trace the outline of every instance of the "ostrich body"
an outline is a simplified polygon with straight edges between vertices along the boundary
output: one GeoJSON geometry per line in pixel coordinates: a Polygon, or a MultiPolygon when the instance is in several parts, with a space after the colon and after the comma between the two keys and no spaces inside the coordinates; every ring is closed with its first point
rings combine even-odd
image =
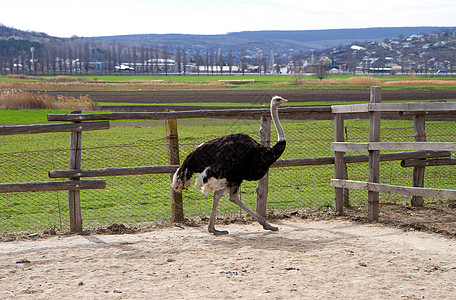
{"type": "Polygon", "coordinates": [[[238,196],[239,188],[243,180],[255,181],[260,179],[268,172],[269,168],[281,155],[285,151],[286,142],[284,132],[278,118],[278,107],[287,100],[275,95],[271,101],[271,116],[278,135],[278,142],[271,148],[261,145],[248,135],[240,133],[227,135],[210,140],[200,145],[187,156],[183,163],[175,173],[171,185],[174,190],[179,192],[187,188],[190,184],[193,173],[200,173],[194,187],[200,187],[205,195],[214,190],[214,199],[212,211],[207,231],[216,235],[227,234],[227,231],[220,231],[215,229],[215,223],[218,203],[223,194],[229,194],[229,199],[238,205],[253,217],[267,230],[277,231],[279,229],[271,225],[260,215],[243,203],[238,196]]]}

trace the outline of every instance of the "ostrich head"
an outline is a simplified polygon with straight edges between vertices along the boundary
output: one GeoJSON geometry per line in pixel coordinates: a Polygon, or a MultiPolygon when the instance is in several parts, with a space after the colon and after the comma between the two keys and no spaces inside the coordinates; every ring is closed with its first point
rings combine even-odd
{"type": "Polygon", "coordinates": [[[277,108],[279,106],[283,103],[287,102],[288,100],[285,99],[279,96],[274,96],[271,101],[271,107],[277,108]]]}

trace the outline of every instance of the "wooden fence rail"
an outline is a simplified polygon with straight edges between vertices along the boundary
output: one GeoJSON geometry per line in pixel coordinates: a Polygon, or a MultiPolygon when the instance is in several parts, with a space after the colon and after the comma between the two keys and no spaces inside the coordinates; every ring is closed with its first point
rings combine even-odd
{"type": "Polygon", "coordinates": [[[76,124],[70,124],[66,123],[60,124],[42,124],[28,125],[6,126],[0,126],[0,135],[5,135],[28,134],[46,133],[65,132],[78,132],[85,131],[100,130],[109,129],[110,125],[106,120],[101,122],[88,122],[76,124]]]}
{"type": "MultiPolygon", "coordinates": [[[[210,110],[206,110],[158,112],[126,112],[104,113],[76,114],[47,114],[47,121],[73,121],[116,120],[131,120],[135,119],[158,120],[174,119],[193,118],[211,118],[234,117],[238,118],[243,117],[253,117],[270,116],[270,110],[265,108],[259,109],[232,109],[210,110]]],[[[328,106],[309,106],[307,107],[285,107],[279,109],[279,114],[285,116],[308,114],[331,114],[331,108],[328,106]]]]}
{"type": "Polygon", "coordinates": [[[23,192],[55,191],[62,190],[72,190],[95,189],[104,189],[106,186],[106,180],[85,180],[80,182],[72,181],[65,181],[43,182],[36,182],[14,183],[0,183],[0,193],[23,192]]]}
{"type": "MultiPolygon", "coordinates": [[[[88,177],[100,177],[119,176],[174,173],[180,165],[165,165],[163,166],[145,166],[135,167],[113,168],[88,169],[66,170],[53,170],[48,172],[48,176],[51,178],[65,178],[88,177]]],[[[451,152],[447,151],[419,151],[415,152],[404,152],[382,153],[380,155],[380,161],[392,161],[401,160],[407,162],[413,162],[413,159],[447,157],[451,156],[451,152]]],[[[301,166],[320,165],[327,165],[334,164],[334,156],[327,156],[325,157],[317,157],[286,159],[279,159],[271,166],[272,168],[301,166]]],[[[368,162],[369,157],[366,155],[360,154],[362,155],[345,155],[345,163],[355,163],[368,162]]],[[[426,162],[431,162],[435,160],[427,160],[426,162]]]]}

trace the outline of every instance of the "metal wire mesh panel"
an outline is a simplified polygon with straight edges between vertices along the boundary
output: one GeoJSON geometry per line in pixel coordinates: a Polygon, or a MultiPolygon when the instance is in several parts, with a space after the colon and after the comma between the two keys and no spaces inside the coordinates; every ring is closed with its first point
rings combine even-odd
{"type": "MultiPolygon", "coordinates": [[[[127,176],[108,176],[101,179],[106,179],[106,189],[81,191],[81,201],[83,228],[90,229],[105,226],[113,223],[140,224],[155,221],[167,221],[171,215],[169,181],[169,174],[127,176]]],[[[106,131],[82,132],[82,168],[87,169],[167,165],[167,155],[164,122],[151,121],[147,122],[113,122],[111,129],[106,131]]],[[[0,137],[0,182],[50,181],[47,171],[68,169],[70,133],[55,133],[0,137]]],[[[333,206],[334,191],[329,182],[334,176],[334,165],[326,165],[276,168],[271,168],[269,174],[268,209],[282,210],[329,207],[333,206]]],[[[0,194],[0,232],[28,232],[47,229],[68,231],[68,192],[8,193],[0,194]]],[[[331,156],[330,144],[334,139],[333,120],[294,121],[286,120],[282,122],[287,139],[287,147],[281,158],[293,158],[331,156]]],[[[197,120],[179,120],[179,148],[181,162],[191,150],[208,139],[225,134],[241,132],[246,133],[259,140],[259,120],[227,120],[201,119],[197,120]]],[[[183,193],[184,213],[186,217],[208,216],[212,207],[212,195],[205,196],[197,189],[192,187],[183,193]]],[[[412,168],[402,168],[398,161],[381,162],[380,183],[412,186],[412,168]]],[[[413,121],[405,120],[398,121],[382,120],[382,141],[414,141],[413,121]]],[[[455,166],[426,167],[426,187],[433,187],[454,189],[455,166]]],[[[455,122],[427,122],[426,127],[428,141],[456,141],[455,122]]],[[[350,142],[364,142],[368,140],[369,120],[345,120],[345,139],[350,142]]],[[[241,188],[241,200],[251,207],[255,208],[257,182],[244,182],[241,188]]],[[[368,174],[367,163],[348,164],[348,179],[366,181],[368,174]]],[[[219,204],[219,214],[239,213],[239,208],[225,197],[219,204]]],[[[380,194],[382,203],[409,204],[410,198],[396,195],[380,194]]],[[[365,204],[367,195],[364,191],[350,190],[350,203],[355,206],[365,204]]],[[[271,145],[275,143],[276,135],[273,128],[271,145]]],[[[426,201],[438,201],[433,198],[426,201]]]]}

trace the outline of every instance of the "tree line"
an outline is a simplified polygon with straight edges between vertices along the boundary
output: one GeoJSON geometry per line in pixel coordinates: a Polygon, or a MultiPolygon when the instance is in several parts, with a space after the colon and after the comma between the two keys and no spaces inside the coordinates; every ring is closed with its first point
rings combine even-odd
{"type": "MultiPolygon", "coordinates": [[[[184,74],[190,72],[208,74],[223,74],[237,72],[249,72],[248,65],[255,64],[255,72],[266,72],[271,69],[269,58],[265,55],[257,55],[253,56],[247,55],[245,50],[241,50],[238,54],[230,50],[225,52],[221,49],[210,49],[189,53],[184,47],[178,47],[172,52],[166,45],[161,48],[156,47],[134,46],[117,44],[105,45],[105,47],[96,47],[87,41],[83,42],[77,40],[68,42],[43,44],[38,42],[32,42],[24,40],[11,39],[0,41],[0,74],[57,75],[73,75],[93,73],[106,74],[119,74],[123,73],[140,74],[164,74],[173,73],[184,74]]],[[[279,61],[281,57],[277,55],[274,60],[279,61]]]]}

